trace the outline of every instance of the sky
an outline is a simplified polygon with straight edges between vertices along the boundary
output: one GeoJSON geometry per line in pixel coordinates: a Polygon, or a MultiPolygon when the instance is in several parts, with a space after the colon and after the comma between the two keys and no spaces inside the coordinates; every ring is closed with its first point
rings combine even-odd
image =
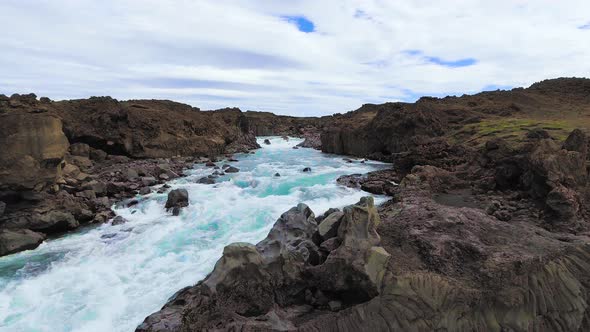
{"type": "Polygon", "coordinates": [[[0,0],[0,94],[33,93],[56,100],[108,95],[121,100],[146,98],[175,100],[205,109],[229,107],[302,116],[323,115],[353,110],[366,103],[381,103],[389,101],[414,101],[421,96],[444,96],[523,86],[548,78],[563,77],[590,77],[590,1],[586,0],[449,0],[443,1],[343,0],[0,0]]]}

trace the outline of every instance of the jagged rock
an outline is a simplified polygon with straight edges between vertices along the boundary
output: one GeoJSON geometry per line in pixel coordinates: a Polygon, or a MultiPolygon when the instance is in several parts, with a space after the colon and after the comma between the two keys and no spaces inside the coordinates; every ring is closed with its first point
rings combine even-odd
{"type": "Polygon", "coordinates": [[[45,240],[46,236],[41,233],[39,233],[26,229],[14,230],[0,229],[0,256],[8,255],[14,253],[25,250],[35,249],[37,247],[45,240]]]}
{"type": "Polygon", "coordinates": [[[321,237],[324,241],[333,237],[337,236],[338,231],[342,217],[345,216],[343,212],[336,211],[332,213],[323,219],[319,224],[318,228],[318,232],[321,237]]]}
{"type": "Polygon", "coordinates": [[[557,186],[547,194],[546,203],[549,208],[560,217],[556,219],[559,220],[566,221],[570,220],[575,216],[576,216],[579,210],[579,205],[577,196],[575,191],[567,188],[561,185],[557,186]]]}
{"type": "Polygon", "coordinates": [[[167,201],[164,207],[168,210],[172,209],[174,215],[178,215],[180,208],[185,207],[189,205],[188,195],[188,191],[185,189],[173,189],[168,195],[167,201]]]}
{"type": "Polygon", "coordinates": [[[563,145],[563,147],[565,150],[578,152],[582,154],[584,160],[586,158],[588,150],[588,140],[587,136],[583,131],[579,129],[574,129],[566,139],[563,145]]]}
{"type": "Polygon", "coordinates": [[[309,167],[305,167],[303,170],[303,172],[311,172],[311,168],[309,167]]]}
{"type": "Polygon", "coordinates": [[[143,187],[139,189],[139,194],[142,195],[146,195],[150,193],[151,193],[151,189],[148,187],[143,187]]]}
{"type": "Polygon", "coordinates": [[[235,167],[231,166],[225,169],[225,173],[235,173],[239,172],[239,169],[235,167]]]}
{"type": "Polygon", "coordinates": [[[378,294],[390,255],[381,247],[374,246],[373,228],[378,224],[378,217],[372,199],[366,198],[355,205],[345,209],[344,215],[348,223],[342,237],[346,243],[339,244],[340,237],[331,238],[332,245],[325,244],[323,251],[332,250],[323,264],[316,243],[317,225],[312,211],[304,204],[300,204],[281,215],[266,238],[256,245],[238,243],[227,246],[222,257],[216,264],[213,272],[197,285],[180,291],[161,311],[150,316],[138,327],[138,331],[187,330],[221,329],[226,330],[296,330],[296,317],[302,313],[302,306],[310,306],[304,312],[319,308],[340,311],[343,307],[342,299],[346,300],[347,305],[367,301],[378,294]],[[356,235],[362,237],[353,240],[356,235]]]}

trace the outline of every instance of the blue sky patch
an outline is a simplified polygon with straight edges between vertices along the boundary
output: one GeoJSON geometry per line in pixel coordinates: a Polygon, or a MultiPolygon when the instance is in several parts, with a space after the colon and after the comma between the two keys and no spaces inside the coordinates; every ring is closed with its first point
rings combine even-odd
{"type": "Polygon", "coordinates": [[[282,16],[281,18],[286,21],[290,23],[295,25],[298,29],[298,30],[306,33],[310,33],[315,31],[315,27],[314,23],[305,17],[303,16],[282,16]]]}
{"type": "Polygon", "coordinates": [[[590,22],[588,23],[587,23],[578,27],[578,29],[586,30],[590,30],[590,22]]]}
{"type": "Polygon", "coordinates": [[[407,50],[402,53],[408,54],[406,55],[417,57],[421,57],[424,61],[438,65],[448,67],[454,68],[470,66],[476,64],[477,60],[473,58],[465,58],[454,60],[449,60],[434,56],[425,55],[422,51],[418,50],[407,50]]]}

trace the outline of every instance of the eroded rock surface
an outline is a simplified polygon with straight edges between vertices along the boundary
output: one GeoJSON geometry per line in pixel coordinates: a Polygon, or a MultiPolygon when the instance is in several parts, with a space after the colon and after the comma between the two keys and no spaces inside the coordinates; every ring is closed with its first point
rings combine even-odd
{"type": "Polygon", "coordinates": [[[150,316],[138,327],[138,331],[159,331],[220,330],[294,330],[306,316],[321,316],[349,308],[378,296],[382,288],[382,282],[390,256],[385,249],[379,246],[380,240],[375,229],[379,223],[379,215],[371,197],[366,197],[356,204],[348,207],[341,213],[343,220],[337,231],[323,236],[338,240],[339,245],[327,252],[320,251],[319,246],[324,239],[318,234],[318,226],[313,212],[303,203],[283,214],[265,239],[256,245],[237,243],[227,246],[211,274],[195,286],[180,291],[162,310],[150,316]]]}

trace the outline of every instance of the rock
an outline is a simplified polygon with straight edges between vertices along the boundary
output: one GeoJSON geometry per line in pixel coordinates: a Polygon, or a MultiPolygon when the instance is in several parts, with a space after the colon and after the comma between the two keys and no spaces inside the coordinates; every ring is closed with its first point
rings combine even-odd
{"type": "Polygon", "coordinates": [[[206,163],[205,166],[210,167],[214,167],[217,165],[213,162],[210,161],[206,163]]]}
{"type": "Polygon", "coordinates": [[[327,303],[331,311],[339,311],[342,307],[342,303],[339,301],[331,301],[327,303]]]}
{"type": "Polygon", "coordinates": [[[75,219],[71,213],[59,211],[51,211],[45,214],[38,215],[33,219],[31,225],[28,226],[32,230],[41,232],[46,233],[61,232],[71,230],[79,227],[79,222],[75,219]]]}
{"type": "Polygon", "coordinates": [[[165,181],[170,179],[170,177],[166,174],[162,173],[164,174],[160,174],[159,177],[161,180],[165,180],[165,181]]]}
{"type": "Polygon", "coordinates": [[[145,176],[141,178],[141,181],[144,186],[152,186],[157,184],[158,183],[156,178],[151,176],[145,176]]]}
{"type": "Polygon", "coordinates": [[[223,164],[222,169],[226,170],[224,169],[228,168],[232,166],[228,164],[223,164]]]}
{"type": "Polygon", "coordinates": [[[327,217],[332,214],[336,212],[340,212],[340,210],[336,208],[329,208],[323,215],[316,217],[316,221],[318,224],[318,225],[327,217]]]}
{"type": "Polygon", "coordinates": [[[197,183],[202,184],[215,184],[215,179],[208,176],[207,177],[203,177],[198,180],[197,183]]]}
{"type": "Polygon", "coordinates": [[[119,225],[127,222],[129,221],[121,216],[117,216],[112,220],[111,224],[114,225],[119,225]]]}
{"type": "Polygon", "coordinates": [[[546,139],[551,138],[550,134],[545,130],[537,128],[535,128],[527,133],[526,136],[527,138],[532,139],[546,139]]]}
{"type": "Polygon", "coordinates": [[[6,207],[6,203],[5,203],[1,201],[0,202],[0,217],[4,214],[6,207]]]}
{"type": "Polygon", "coordinates": [[[143,187],[139,189],[139,194],[142,195],[146,195],[151,193],[151,189],[148,187],[143,187]]]}
{"type": "Polygon", "coordinates": [[[559,185],[547,194],[546,203],[549,208],[556,214],[558,215],[557,221],[568,221],[575,217],[578,212],[580,207],[578,201],[577,195],[574,191],[563,186],[559,185]]]}
{"type": "Polygon", "coordinates": [[[89,158],[90,154],[90,148],[88,144],[80,143],[77,143],[70,145],[70,151],[71,155],[75,156],[79,156],[87,158],[89,158]]]}
{"type": "Polygon", "coordinates": [[[296,150],[300,148],[296,146],[295,146],[294,146],[291,148],[296,150]]]}
{"type": "Polygon", "coordinates": [[[96,193],[92,190],[85,190],[78,192],[74,195],[77,197],[84,198],[88,200],[92,200],[96,199],[96,193]]]}
{"type": "Polygon", "coordinates": [[[264,144],[268,145],[272,144],[271,143],[269,139],[265,139],[264,142],[264,144]]]}
{"type": "Polygon", "coordinates": [[[0,190],[13,190],[32,189],[38,184],[53,184],[61,173],[61,164],[69,147],[68,141],[62,129],[62,121],[58,118],[47,113],[35,114],[15,112],[10,112],[5,114],[0,114],[0,146],[2,146],[2,153],[0,153],[0,190]]]}
{"type": "Polygon", "coordinates": [[[136,180],[139,176],[137,171],[134,169],[128,168],[126,171],[126,178],[128,181],[132,181],[136,180]]]}
{"type": "Polygon", "coordinates": [[[0,229],[0,256],[3,256],[18,252],[25,250],[29,250],[37,248],[46,238],[42,233],[38,233],[27,229],[13,230],[4,229],[0,229]]]}
{"type": "Polygon", "coordinates": [[[276,177],[280,177],[281,176],[280,173],[275,173],[274,176],[276,177]]]}
{"type": "Polygon", "coordinates": [[[324,241],[320,244],[320,250],[324,251],[325,253],[329,253],[337,249],[341,244],[341,240],[336,237],[333,237],[329,239],[324,241]]]}
{"type": "Polygon", "coordinates": [[[337,211],[329,215],[319,223],[318,228],[318,232],[321,237],[324,241],[333,237],[337,236],[341,220],[345,213],[337,211]]]}
{"type": "Polygon", "coordinates": [[[98,149],[91,148],[89,154],[89,158],[94,161],[99,162],[100,162],[104,161],[107,157],[107,153],[102,150],[98,149]]]}
{"type": "Polygon", "coordinates": [[[352,163],[354,161],[352,159],[348,158],[344,158],[342,159],[348,163],[352,163]]]}
{"type": "Polygon", "coordinates": [[[587,136],[583,131],[579,129],[574,129],[569,135],[564,142],[563,147],[565,150],[578,152],[582,154],[585,160],[587,155],[588,149],[588,140],[587,136]]]}
{"type": "Polygon", "coordinates": [[[133,199],[127,202],[127,207],[131,207],[136,205],[139,204],[139,201],[135,199],[133,199]]]}
{"type": "Polygon", "coordinates": [[[185,207],[189,205],[188,195],[188,191],[185,189],[175,189],[171,191],[170,191],[168,195],[167,201],[164,207],[168,210],[175,208],[179,208],[175,211],[178,212],[180,208],[185,207]]]}
{"type": "Polygon", "coordinates": [[[287,136],[282,136],[282,139],[288,142],[289,141],[289,137],[287,136]]]}
{"type": "Polygon", "coordinates": [[[311,168],[309,167],[305,167],[303,170],[303,172],[311,172],[311,168]]]}
{"type": "Polygon", "coordinates": [[[235,173],[239,172],[239,169],[235,167],[231,166],[225,169],[225,173],[235,173]]]}

